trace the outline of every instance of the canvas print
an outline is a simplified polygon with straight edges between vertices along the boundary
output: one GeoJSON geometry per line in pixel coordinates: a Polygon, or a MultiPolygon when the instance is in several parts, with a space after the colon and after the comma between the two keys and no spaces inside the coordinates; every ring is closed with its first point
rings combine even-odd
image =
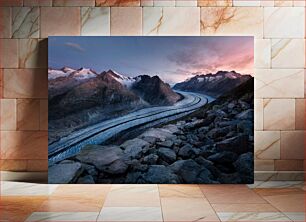
{"type": "Polygon", "coordinates": [[[224,184],[253,183],[254,104],[253,51],[253,37],[246,36],[228,37],[139,37],[85,37],[55,36],[49,38],[48,100],[49,106],[49,134],[48,139],[49,183],[71,183],[102,184],[106,183],[125,184],[224,184]]]}

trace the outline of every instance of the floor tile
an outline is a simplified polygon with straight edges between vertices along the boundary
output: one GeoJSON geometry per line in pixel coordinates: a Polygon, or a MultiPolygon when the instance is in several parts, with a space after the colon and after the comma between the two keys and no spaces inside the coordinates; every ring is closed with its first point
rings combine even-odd
{"type": "Polygon", "coordinates": [[[277,189],[255,189],[255,191],[259,194],[267,201],[276,208],[282,212],[303,212],[305,209],[305,191],[304,191],[300,189],[291,189],[287,188],[279,189],[275,188],[277,189]]]}
{"type": "Polygon", "coordinates": [[[248,221],[248,222],[252,221],[253,222],[258,221],[262,221],[266,222],[271,221],[278,221],[276,222],[285,221],[291,221],[290,219],[281,213],[279,212],[274,212],[256,213],[252,212],[244,213],[246,212],[235,213],[228,212],[224,213],[218,213],[218,215],[222,222],[225,221],[248,221]]]}
{"type": "Polygon", "coordinates": [[[41,196],[48,195],[52,194],[54,190],[59,186],[57,185],[41,184],[27,183],[17,182],[5,181],[1,181],[1,196],[41,196]]]}
{"type": "Polygon", "coordinates": [[[160,196],[161,198],[166,197],[177,197],[196,198],[204,198],[204,196],[199,187],[197,186],[199,185],[178,185],[172,184],[166,185],[158,185],[159,189],[160,196]]]}
{"type": "Polygon", "coordinates": [[[219,220],[213,209],[205,198],[175,198],[171,197],[169,198],[161,198],[162,209],[164,221],[170,221],[168,222],[178,221],[182,221],[186,222],[189,221],[219,221],[219,220]]]}
{"type": "Polygon", "coordinates": [[[261,196],[264,197],[274,196],[283,195],[300,194],[302,194],[304,191],[300,188],[275,188],[271,189],[263,188],[254,188],[256,189],[252,189],[261,196]]]}
{"type": "Polygon", "coordinates": [[[26,221],[72,221],[96,221],[96,220],[98,216],[99,212],[35,212],[29,216],[26,221]]]}
{"type": "Polygon", "coordinates": [[[230,204],[237,203],[266,203],[266,201],[256,193],[245,185],[199,185],[204,195],[208,200],[211,203],[232,203],[230,204]]]}
{"type": "Polygon", "coordinates": [[[277,212],[278,210],[270,204],[266,203],[256,204],[247,204],[243,203],[245,204],[212,204],[212,206],[216,212],[277,212]]]}
{"type": "Polygon", "coordinates": [[[106,198],[104,205],[106,207],[159,207],[160,205],[160,201],[159,196],[158,189],[157,185],[112,185],[112,187],[106,198]]]}
{"type": "Polygon", "coordinates": [[[13,197],[1,196],[0,199],[0,221],[23,221],[33,212],[37,210],[42,203],[48,197],[38,196],[26,196],[13,197]]]}
{"type": "Polygon", "coordinates": [[[144,222],[145,221],[163,221],[162,217],[161,208],[159,207],[103,207],[98,218],[98,221],[127,221],[131,222],[140,221],[144,222]]]}
{"type": "Polygon", "coordinates": [[[104,202],[104,198],[102,197],[97,199],[93,199],[89,197],[83,196],[85,197],[72,197],[74,196],[69,197],[67,196],[63,197],[59,197],[55,196],[57,197],[50,197],[42,203],[41,207],[37,210],[40,212],[96,212],[100,211],[102,207],[104,202]]]}
{"type": "Polygon", "coordinates": [[[252,189],[257,188],[302,188],[304,185],[304,181],[255,181],[254,184],[247,185],[248,187],[252,189]]]}
{"type": "Polygon", "coordinates": [[[59,185],[57,189],[52,193],[52,197],[84,197],[94,199],[105,199],[106,196],[110,190],[111,186],[112,185],[96,184],[66,184],[64,185],[59,185]]]}
{"type": "Polygon", "coordinates": [[[306,221],[305,214],[305,212],[283,212],[288,218],[295,222],[306,221]]]}

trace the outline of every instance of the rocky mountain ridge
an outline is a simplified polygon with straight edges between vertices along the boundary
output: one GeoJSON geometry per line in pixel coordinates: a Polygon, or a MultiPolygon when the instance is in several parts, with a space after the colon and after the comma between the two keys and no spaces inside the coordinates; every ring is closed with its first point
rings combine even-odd
{"type": "Polygon", "coordinates": [[[49,75],[48,73],[49,85],[48,91],[49,95],[49,142],[53,142],[57,140],[62,136],[66,135],[74,130],[91,125],[97,122],[116,117],[146,107],[154,106],[173,105],[182,97],[174,92],[169,85],[165,83],[157,76],[152,77],[144,75],[133,78],[124,76],[112,70],[105,71],[99,74],[93,70],[84,68],[76,70],[66,67],[59,70],[49,68],[49,75]]]}
{"type": "Polygon", "coordinates": [[[175,84],[174,89],[186,91],[200,92],[209,95],[216,97],[228,92],[243,83],[252,78],[252,75],[245,75],[238,73],[234,71],[219,71],[214,74],[211,73],[207,74],[197,75],[180,83],[175,84]]]}

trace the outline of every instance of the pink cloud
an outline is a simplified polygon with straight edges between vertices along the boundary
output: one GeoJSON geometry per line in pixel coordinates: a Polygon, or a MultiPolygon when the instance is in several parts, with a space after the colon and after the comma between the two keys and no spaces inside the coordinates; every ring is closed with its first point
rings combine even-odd
{"type": "Polygon", "coordinates": [[[253,39],[249,38],[244,41],[237,41],[219,42],[213,43],[208,44],[204,47],[195,46],[186,48],[173,54],[168,57],[169,60],[177,65],[182,70],[189,70],[185,73],[188,75],[193,74],[199,74],[214,73],[220,70],[224,70],[229,71],[234,70],[242,74],[253,74],[253,62],[254,58],[253,39]]]}

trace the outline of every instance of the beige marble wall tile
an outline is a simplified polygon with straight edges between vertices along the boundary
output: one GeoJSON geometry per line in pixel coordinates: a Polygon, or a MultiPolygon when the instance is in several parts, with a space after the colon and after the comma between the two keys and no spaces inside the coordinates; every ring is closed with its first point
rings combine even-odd
{"type": "Polygon", "coordinates": [[[281,159],[287,159],[285,160],[296,159],[304,159],[304,144],[305,132],[303,131],[282,131],[281,134],[281,159]]]}
{"type": "Polygon", "coordinates": [[[231,0],[198,0],[198,6],[202,6],[206,7],[211,6],[217,6],[222,7],[231,6],[233,5],[233,1],[231,0]]]}
{"type": "Polygon", "coordinates": [[[140,6],[140,0],[96,0],[96,6],[122,6],[126,7],[127,6],[140,6]]]}
{"type": "Polygon", "coordinates": [[[263,130],[263,99],[255,99],[254,106],[255,113],[254,118],[254,126],[255,130],[263,130]]]}
{"type": "Polygon", "coordinates": [[[293,6],[298,7],[305,7],[306,6],[306,2],[303,0],[293,0],[293,6]]]}
{"type": "Polygon", "coordinates": [[[27,166],[26,170],[32,172],[43,172],[48,171],[48,160],[47,158],[43,160],[27,160],[27,166]]]}
{"type": "Polygon", "coordinates": [[[274,160],[259,160],[255,159],[254,162],[254,166],[256,171],[273,171],[274,169],[274,160]]]}
{"type": "Polygon", "coordinates": [[[47,132],[45,131],[1,131],[1,156],[7,159],[34,159],[32,158],[39,159],[47,159],[47,132]]]}
{"type": "Polygon", "coordinates": [[[255,39],[254,42],[254,67],[257,68],[271,68],[271,40],[269,39],[255,39]]]}
{"type": "Polygon", "coordinates": [[[0,99],[3,98],[3,69],[0,69],[0,99]]]}
{"type": "Polygon", "coordinates": [[[256,171],[254,177],[255,181],[263,181],[265,182],[270,181],[268,182],[276,181],[280,181],[283,183],[287,181],[303,181],[304,179],[304,173],[300,171],[256,171]]]}
{"type": "Polygon", "coordinates": [[[304,38],[305,26],[305,9],[298,7],[265,7],[264,10],[264,37],[267,38],[304,38]]]}
{"type": "Polygon", "coordinates": [[[257,38],[261,38],[263,35],[263,9],[260,7],[201,7],[201,34],[204,35],[253,35],[257,38]]]}
{"type": "Polygon", "coordinates": [[[95,0],[53,0],[53,6],[95,6],[95,0]]]}
{"type": "Polygon", "coordinates": [[[141,6],[153,6],[154,2],[154,0],[141,0],[141,6]]]}
{"type": "Polygon", "coordinates": [[[47,68],[47,54],[48,56],[47,47],[47,40],[31,39],[20,39],[19,42],[19,67],[22,68],[47,68]]]}
{"type": "Polygon", "coordinates": [[[255,94],[257,98],[304,98],[304,69],[256,69],[255,80],[255,86],[256,94],[255,94]]]}
{"type": "Polygon", "coordinates": [[[47,70],[45,69],[5,69],[4,72],[4,97],[7,98],[47,98],[48,94],[47,89],[48,89],[47,70]]]}
{"type": "Polygon", "coordinates": [[[274,6],[277,7],[285,7],[290,6],[288,7],[293,6],[293,0],[274,0],[274,6]]]}
{"type": "Polygon", "coordinates": [[[304,68],[305,66],[305,43],[304,39],[272,39],[272,56],[271,54],[272,62],[272,68],[304,68]]]}
{"type": "Polygon", "coordinates": [[[275,163],[275,170],[280,171],[303,171],[304,169],[304,161],[302,160],[276,160],[275,163]]]}
{"type": "Polygon", "coordinates": [[[23,4],[23,0],[0,0],[0,7],[15,6],[22,6],[23,4]]]}
{"type": "Polygon", "coordinates": [[[305,128],[305,99],[296,99],[295,102],[295,129],[298,130],[304,130],[305,128]]]}
{"type": "Polygon", "coordinates": [[[200,9],[196,7],[143,7],[143,35],[200,35],[200,9]]]}
{"type": "Polygon", "coordinates": [[[293,99],[264,99],[264,130],[293,130],[295,127],[295,100],[293,99]]]}
{"type": "Polygon", "coordinates": [[[153,3],[154,7],[159,7],[159,6],[161,7],[168,6],[172,7],[170,6],[175,6],[175,1],[177,0],[153,0],[153,3]]]}
{"type": "Polygon", "coordinates": [[[254,146],[255,158],[258,159],[265,159],[269,160],[274,159],[280,159],[280,132],[278,131],[255,131],[255,141],[254,146]]]}
{"type": "Polygon", "coordinates": [[[0,170],[3,171],[10,171],[19,172],[23,172],[27,170],[27,161],[25,160],[19,160],[1,159],[0,162],[0,170]]]}
{"type": "Polygon", "coordinates": [[[40,130],[48,130],[48,100],[46,99],[44,100],[40,100],[40,106],[39,110],[40,114],[40,130]]]}
{"type": "Polygon", "coordinates": [[[16,100],[14,99],[1,99],[0,102],[0,112],[1,116],[0,117],[0,129],[3,130],[16,130],[16,100]]]}
{"type": "Polygon", "coordinates": [[[0,10],[0,38],[10,38],[11,36],[11,22],[12,18],[11,8],[9,7],[1,7],[0,10]]]}
{"type": "Polygon", "coordinates": [[[39,113],[40,105],[40,101],[36,99],[18,99],[17,102],[17,130],[39,130],[39,124],[40,120],[39,117],[40,111],[39,113]]]}
{"type": "MultiPolygon", "coordinates": [[[[306,69],[304,69],[304,96],[306,99],[306,69]]],[[[306,61],[306,58],[305,59],[306,61]]]]}
{"type": "Polygon", "coordinates": [[[176,0],[176,6],[189,7],[196,7],[197,5],[197,0],[176,0]]]}
{"type": "Polygon", "coordinates": [[[81,35],[86,36],[95,36],[106,35],[110,35],[110,8],[108,7],[82,7],[81,10],[81,35]]]}
{"type": "Polygon", "coordinates": [[[12,10],[12,37],[15,38],[39,38],[39,30],[40,12],[38,7],[13,7],[12,10]]]}
{"type": "Polygon", "coordinates": [[[272,6],[274,6],[274,0],[261,0],[261,6],[267,7],[272,6]]]}
{"type": "Polygon", "coordinates": [[[0,68],[18,68],[18,40],[12,39],[0,39],[0,68]]]}
{"type": "Polygon", "coordinates": [[[80,8],[78,7],[42,7],[41,10],[41,37],[43,38],[47,38],[48,36],[57,35],[80,35],[80,8]]]}
{"type": "Polygon", "coordinates": [[[233,0],[233,6],[235,7],[244,6],[248,7],[255,6],[259,7],[261,5],[261,1],[259,0],[233,0]]]}
{"type": "Polygon", "coordinates": [[[141,35],[142,33],[142,8],[140,7],[112,7],[111,10],[111,35],[141,35]]]}
{"type": "Polygon", "coordinates": [[[52,0],[24,0],[24,6],[52,6],[52,0]]]}

